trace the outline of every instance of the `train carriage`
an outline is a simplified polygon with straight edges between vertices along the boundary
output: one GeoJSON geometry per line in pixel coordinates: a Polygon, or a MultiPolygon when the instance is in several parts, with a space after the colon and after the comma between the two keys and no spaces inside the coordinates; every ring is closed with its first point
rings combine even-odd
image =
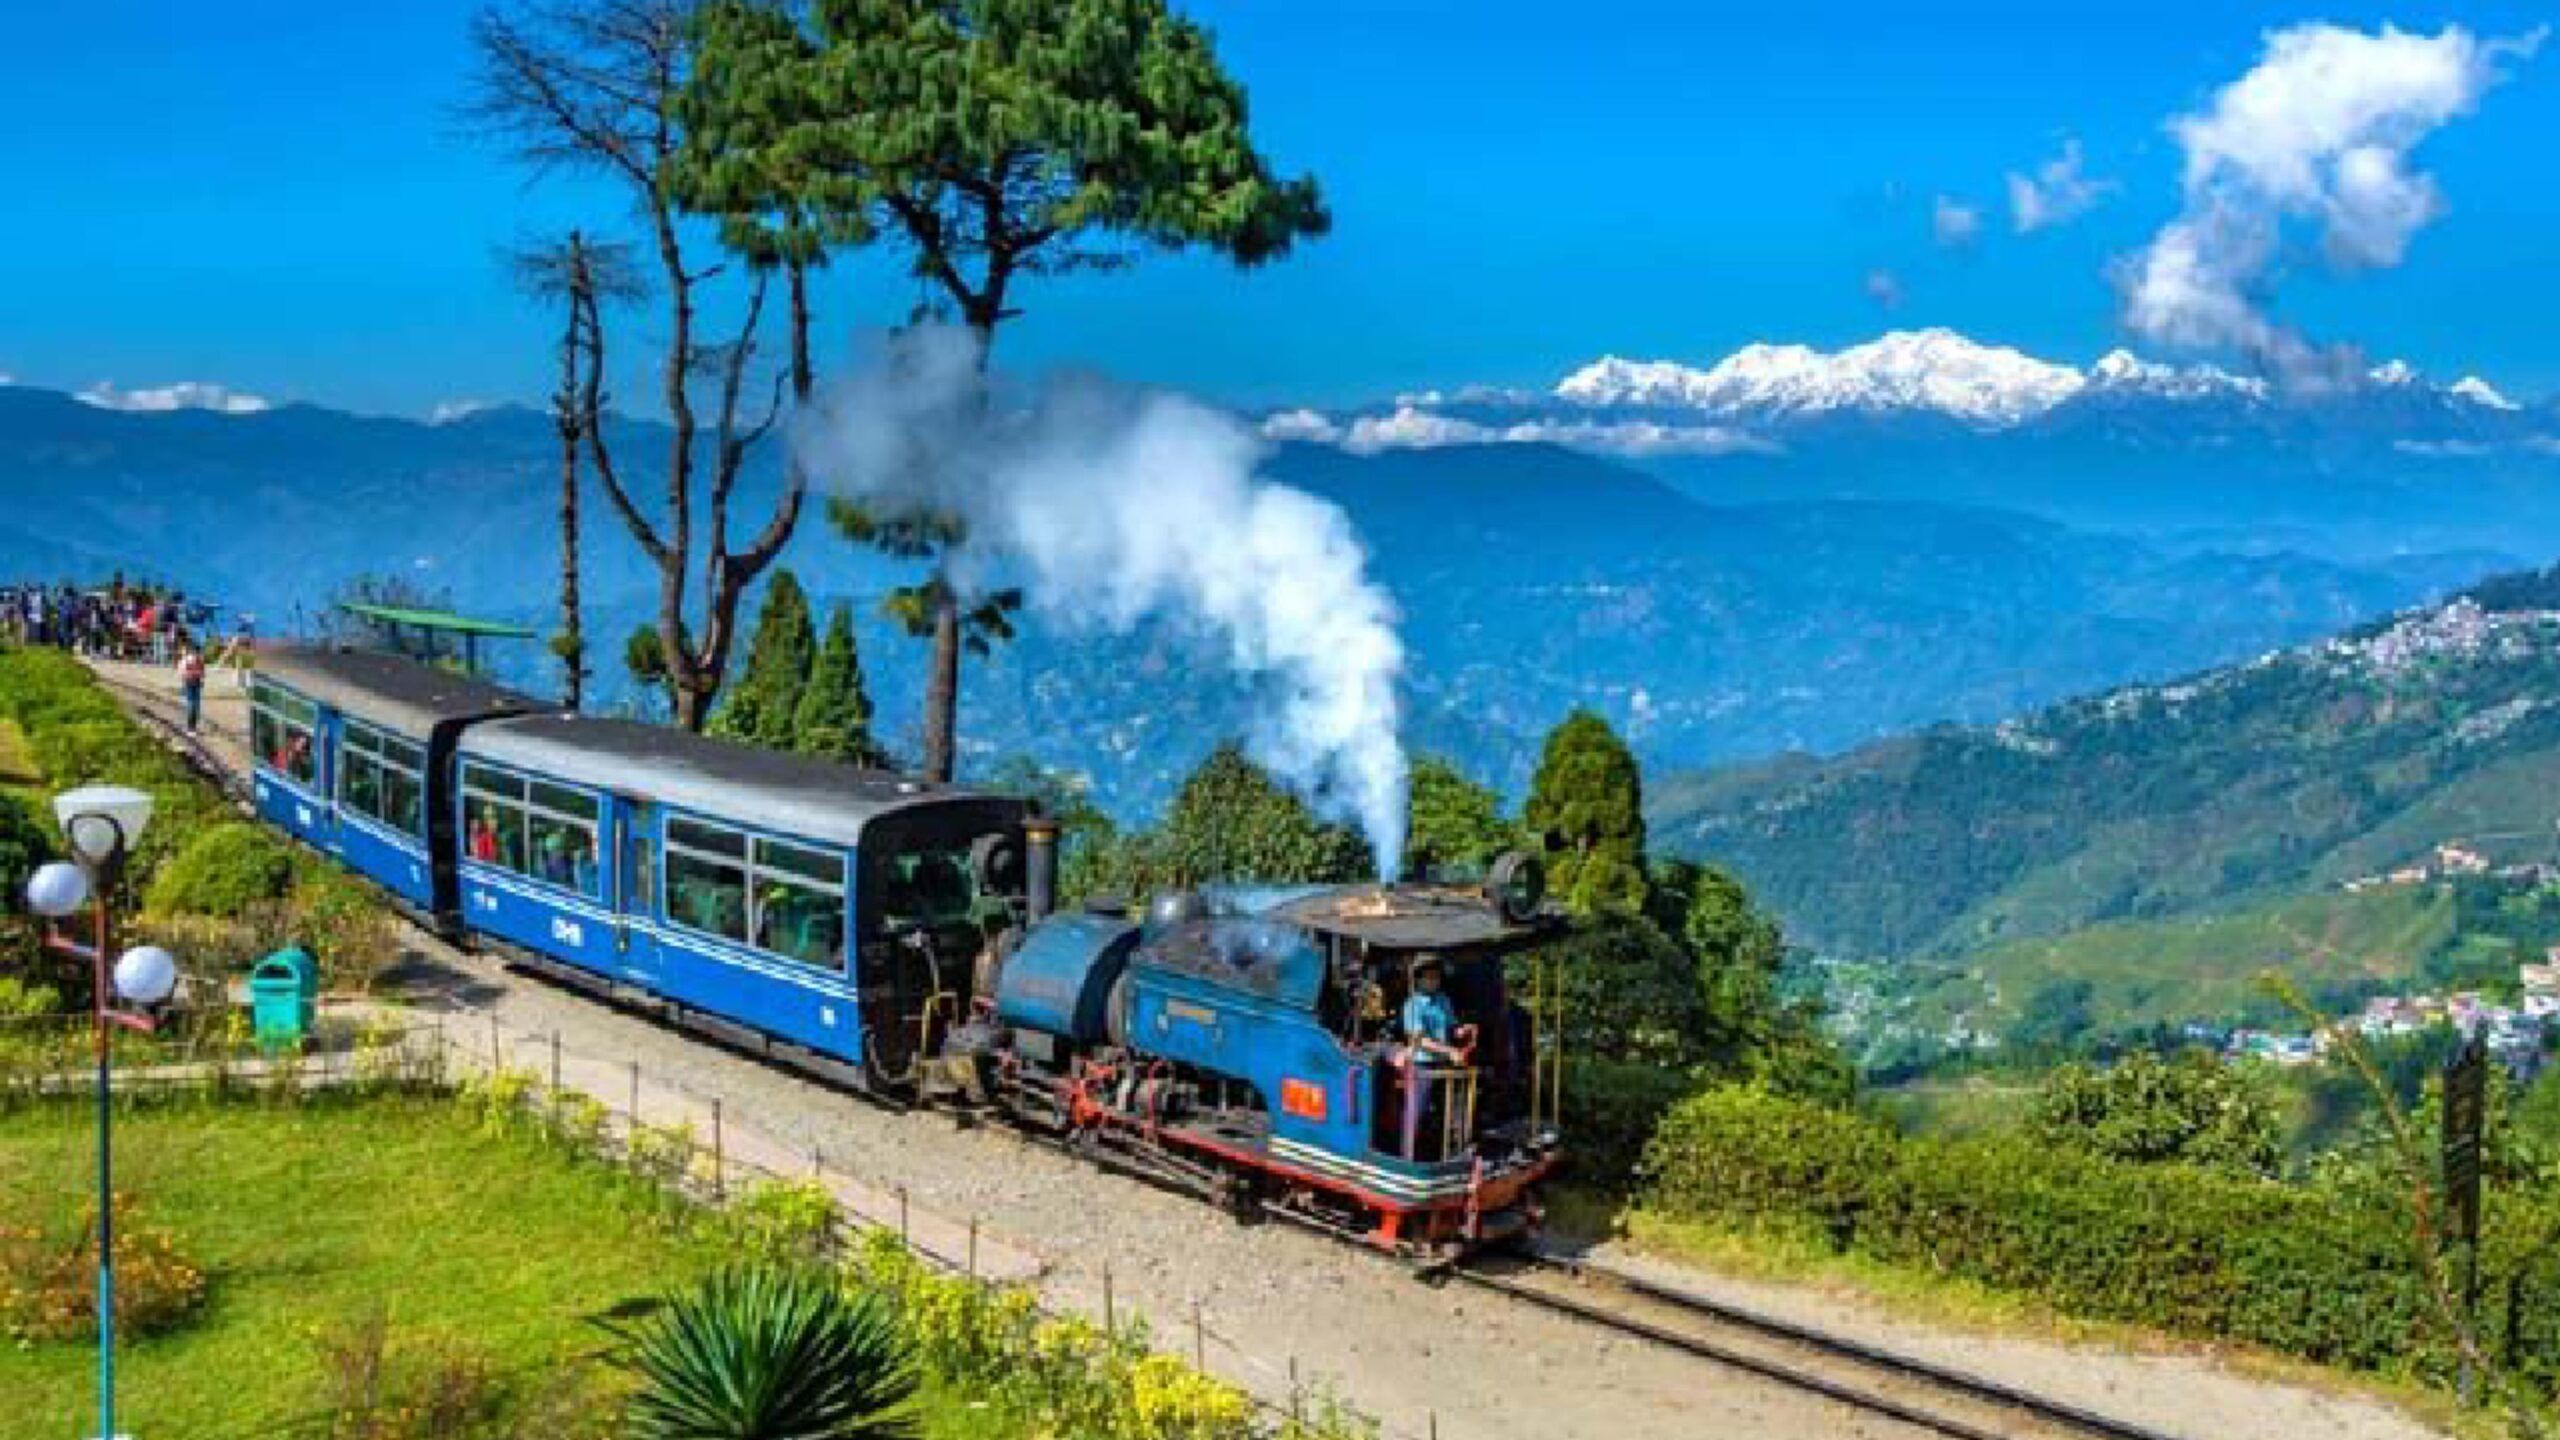
{"type": "Polygon", "coordinates": [[[1027,808],[1020,802],[622,720],[533,715],[474,727],[458,750],[454,820],[467,924],[584,978],[647,994],[691,1016],[734,1025],[751,1044],[768,1037],[844,1066],[871,1083],[903,1083],[964,1004],[976,955],[1012,911],[981,884],[987,843],[1013,844],[1027,808]]]}
{"type": "Polygon", "coordinates": [[[538,710],[543,702],[497,685],[387,655],[323,647],[286,647],[266,652],[250,684],[255,806],[261,817],[385,887],[413,911],[450,931],[457,916],[458,900],[450,828],[454,746],[467,728],[484,720],[538,710]]]}

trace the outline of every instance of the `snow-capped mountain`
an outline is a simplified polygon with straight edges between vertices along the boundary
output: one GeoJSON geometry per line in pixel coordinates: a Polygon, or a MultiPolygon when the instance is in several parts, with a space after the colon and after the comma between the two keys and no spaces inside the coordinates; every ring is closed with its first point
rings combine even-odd
{"type": "Polygon", "coordinates": [[[2475,405],[2500,412],[2514,412],[2522,408],[2477,375],[2467,376],[2448,387],[2447,393],[2475,405]]]}
{"type": "MultiPolygon", "coordinates": [[[[2243,418],[2284,409],[2287,397],[2266,379],[2205,364],[2167,365],[2118,348],[2083,369],[1936,328],[1888,333],[1872,341],[1829,352],[1798,344],[1751,343],[1704,369],[1669,360],[1637,360],[1611,355],[1578,368],[1553,387],[1545,403],[1585,411],[1629,410],[1691,412],[1730,426],[1790,431],[1829,417],[1925,415],[1954,420],[1980,430],[2006,430],[2090,408],[2108,416],[2156,408],[2165,416],[2208,409],[2221,416],[2243,418]]],[[[2522,409],[2477,375],[2441,387],[2402,359],[2374,365],[2351,390],[2303,397],[2332,425],[2362,404],[2376,421],[2392,427],[2436,419],[2458,424],[2521,414],[2522,409]]]]}
{"type": "Polygon", "coordinates": [[[2210,365],[2175,366],[2143,360],[2120,347],[2101,358],[2086,373],[2085,393],[2095,396],[2142,397],[2179,400],[2236,399],[2261,402],[2268,397],[2270,387],[2263,379],[2238,375],[2210,365]]]}
{"type": "Polygon", "coordinates": [[[1689,408],[1730,416],[1807,417],[1839,412],[1931,411],[1976,424],[2010,425],[2043,413],[2078,393],[2089,381],[2077,368],[2047,363],[2006,347],[1981,344],[1949,329],[1892,332],[1867,343],[1828,353],[1801,345],[1752,344],[1703,371],[1667,361],[1640,362],[1609,356],[1575,371],[1554,388],[1557,399],[1589,407],[1642,406],[1689,408]]]}

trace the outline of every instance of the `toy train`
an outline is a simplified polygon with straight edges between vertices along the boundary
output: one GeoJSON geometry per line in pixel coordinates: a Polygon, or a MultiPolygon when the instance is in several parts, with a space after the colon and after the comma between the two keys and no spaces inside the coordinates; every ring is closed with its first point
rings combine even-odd
{"type": "Polygon", "coordinates": [[[1529,1233],[1539,1220],[1535,1189],[1562,1159],[1554,1117],[1559,1065],[1546,1018],[1513,998],[1511,980],[1533,975],[1526,999],[1548,999],[1544,974],[1523,954],[1554,930],[1533,859],[1505,856],[1481,887],[1417,884],[1206,890],[1165,895],[1137,915],[1118,905],[1054,914],[1059,831],[1022,801],[621,720],[565,715],[517,692],[383,654],[296,647],[264,654],[251,688],[255,795],[261,817],[372,880],[445,936],[491,945],[540,971],[867,1091],[994,1112],[1100,1159],[1247,1209],[1279,1212],[1408,1256],[1441,1257],[1529,1233]],[[1419,1045],[1396,1024],[1415,988],[1445,993],[1441,1044],[1419,1045]]]}

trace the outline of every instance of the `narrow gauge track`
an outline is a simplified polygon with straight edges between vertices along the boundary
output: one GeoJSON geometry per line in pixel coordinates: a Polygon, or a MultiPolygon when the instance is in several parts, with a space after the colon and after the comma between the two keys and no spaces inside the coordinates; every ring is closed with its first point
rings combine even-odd
{"type": "Polygon", "coordinates": [[[2014,1440],[2047,1436],[2100,1437],[2104,1440],[2175,1440],[2179,1437],[1967,1373],[1606,1268],[1541,1254],[1506,1259],[1489,1257],[1460,1263],[1444,1273],[1460,1282],[1838,1402],[1846,1407],[1958,1440],[2014,1440]]]}

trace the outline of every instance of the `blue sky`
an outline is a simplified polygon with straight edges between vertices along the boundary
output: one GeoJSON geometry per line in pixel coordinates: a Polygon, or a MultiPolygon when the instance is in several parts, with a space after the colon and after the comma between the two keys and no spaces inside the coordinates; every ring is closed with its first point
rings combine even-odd
{"type": "MultiPolygon", "coordinates": [[[[1326,182],[1338,229],[1294,260],[1250,276],[1187,258],[1031,291],[1003,358],[1015,365],[1081,364],[1243,403],[1340,402],[1465,381],[1540,385],[1602,351],[1706,361],[1754,338],[1844,344],[1892,326],[1942,324],[2062,360],[2087,361],[2122,339],[2108,269],[2178,213],[2180,153],[2162,125],[2251,68],[2266,30],[2309,20],[2514,36],[2548,21],[2560,3],[2304,8],[2229,1],[2100,6],[1337,0],[1194,0],[1251,95],[1266,148],[1326,182]],[[2013,234],[2002,177],[2052,159],[2070,137],[2111,189],[2087,216],[2030,235],[2013,234]],[[1981,212],[1972,244],[1940,244],[1931,217],[1941,195],[1981,212]],[[1902,296],[1889,312],[1869,291],[1881,271],[1902,296]]],[[[450,118],[468,68],[465,2],[417,0],[378,6],[90,0],[11,16],[12,79],[0,92],[0,162],[20,200],[0,248],[0,372],[60,388],[201,381],[373,411],[422,413],[444,399],[536,399],[545,388],[545,321],[509,294],[492,250],[533,229],[624,217],[613,196],[561,181],[532,184],[450,118]]],[[[2560,232],[2560,45],[2552,45],[2416,150],[2448,206],[2397,266],[2340,279],[2309,263],[2282,277],[2273,309],[2307,333],[2537,397],[2560,389],[2551,267],[2560,232]]],[[[827,310],[840,335],[903,313],[915,289],[884,260],[840,273],[827,310]]]]}

